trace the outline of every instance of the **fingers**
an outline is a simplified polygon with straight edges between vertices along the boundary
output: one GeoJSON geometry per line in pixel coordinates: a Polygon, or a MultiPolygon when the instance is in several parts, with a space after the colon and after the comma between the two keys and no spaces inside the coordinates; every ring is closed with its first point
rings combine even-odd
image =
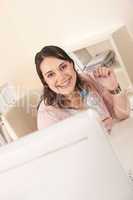
{"type": "Polygon", "coordinates": [[[111,71],[112,70],[106,67],[99,67],[95,70],[94,71],[93,73],[95,77],[108,77],[110,75],[111,71]]]}

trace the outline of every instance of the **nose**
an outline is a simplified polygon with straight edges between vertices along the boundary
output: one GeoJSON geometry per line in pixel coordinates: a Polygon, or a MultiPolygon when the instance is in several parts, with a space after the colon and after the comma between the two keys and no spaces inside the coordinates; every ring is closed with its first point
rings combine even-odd
{"type": "Polygon", "coordinates": [[[58,71],[56,77],[56,82],[58,83],[62,83],[65,77],[65,75],[62,71],[58,71]]]}

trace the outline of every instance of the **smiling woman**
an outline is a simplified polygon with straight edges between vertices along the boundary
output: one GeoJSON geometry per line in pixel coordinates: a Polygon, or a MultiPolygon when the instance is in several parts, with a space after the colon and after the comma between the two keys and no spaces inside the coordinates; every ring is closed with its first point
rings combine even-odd
{"type": "Polygon", "coordinates": [[[74,91],[76,80],[76,73],[73,67],[73,64],[67,61],[55,58],[47,57],[48,58],[44,59],[40,66],[40,68],[42,72],[44,78],[46,82],[49,86],[49,88],[53,91],[58,94],[68,95],[74,91]]]}
{"type": "Polygon", "coordinates": [[[104,124],[108,131],[110,131],[112,127],[112,123],[115,118],[120,120],[128,117],[129,113],[129,105],[127,97],[121,90],[116,78],[114,71],[112,69],[104,67],[99,67],[93,72],[93,76],[87,74],[80,74],[75,70],[75,66],[74,62],[64,50],[59,47],[55,46],[45,46],[41,51],[37,53],[35,58],[36,68],[38,74],[40,78],[43,85],[43,94],[40,103],[38,107],[38,129],[43,129],[80,111],[90,108],[97,110],[104,124]]]}

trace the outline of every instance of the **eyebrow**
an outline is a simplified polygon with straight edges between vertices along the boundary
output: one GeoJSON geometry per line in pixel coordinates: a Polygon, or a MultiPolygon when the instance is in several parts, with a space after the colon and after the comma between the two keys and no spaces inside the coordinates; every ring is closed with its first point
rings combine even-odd
{"type": "Polygon", "coordinates": [[[43,74],[46,75],[54,71],[49,71],[43,74]]]}
{"type": "MultiPolygon", "coordinates": [[[[44,75],[47,75],[49,73],[54,72],[50,70],[51,71],[47,71],[44,75]]],[[[57,67],[62,67],[60,66],[64,65],[64,62],[63,62],[57,67]]]]}

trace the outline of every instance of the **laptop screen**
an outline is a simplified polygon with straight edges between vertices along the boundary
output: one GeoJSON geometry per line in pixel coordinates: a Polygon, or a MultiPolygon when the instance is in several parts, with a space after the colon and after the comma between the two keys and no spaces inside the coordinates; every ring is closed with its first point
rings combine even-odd
{"type": "Polygon", "coordinates": [[[44,199],[51,200],[55,199],[62,200],[108,200],[133,200],[133,195],[130,183],[118,160],[106,138],[106,134],[102,126],[98,121],[98,115],[92,110],[83,112],[58,123],[45,130],[36,132],[0,149],[0,198],[6,200],[11,199],[15,200],[22,199],[26,200],[44,199]],[[8,187],[10,190],[6,191],[8,187]]]}

